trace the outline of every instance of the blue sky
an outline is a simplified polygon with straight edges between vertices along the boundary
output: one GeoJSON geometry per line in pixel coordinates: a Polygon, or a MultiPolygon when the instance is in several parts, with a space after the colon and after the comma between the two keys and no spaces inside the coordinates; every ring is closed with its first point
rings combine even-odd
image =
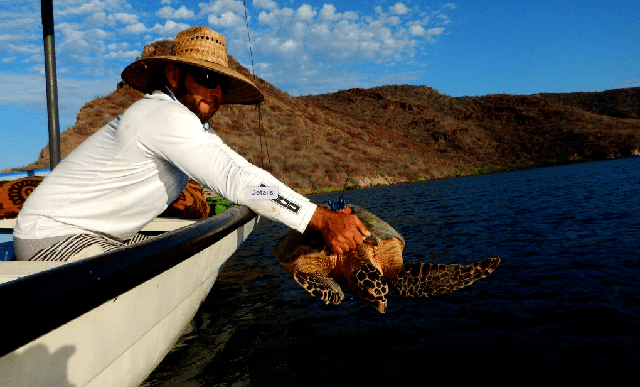
{"type": "MultiPolygon", "coordinates": [[[[496,94],[531,94],[539,92],[599,91],[616,88],[640,86],[640,3],[632,1],[473,1],[438,2],[432,1],[342,1],[246,0],[256,74],[293,95],[302,95],[389,84],[425,84],[451,96],[496,94]]],[[[61,128],[72,126],[79,110],[85,102],[114,90],[123,68],[141,54],[144,45],[152,41],[174,37],[178,31],[191,26],[206,25],[223,33],[227,38],[230,54],[249,68],[250,62],[243,0],[54,0],[61,128]]],[[[32,0],[0,0],[0,170],[24,165],[35,160],[47,141],[46,109],[40,2],[32,0]]]]}

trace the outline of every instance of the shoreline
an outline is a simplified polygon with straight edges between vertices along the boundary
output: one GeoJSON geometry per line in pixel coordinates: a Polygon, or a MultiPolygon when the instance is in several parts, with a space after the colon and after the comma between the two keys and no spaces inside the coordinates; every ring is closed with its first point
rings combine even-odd
{"type": "Polygon", "coordinates": [[[576,164],[583,164],[600,161],[604,161],[622,159],[634,157],[640,157],[640,155],[633,155],[628,157],[619,157],[602,160],[585,159],[575,160],[563,160],[565,161],[550,160],[539,162],[523,162],[505,166],[491,166],[479,168],[475,168],[460,164],[455,167],[458,170],[454,173],[448,174],[442,177],[420,178],[416,180],[391,182],[386,184],[358,185],[346,185],[342,188],[332,187],[328,187],[317,189],[306,189],[296,188],[293,190],[304,196],[327,194],[337,192],[341,192],[368,189],[369,188],[384,187],[405,184],[410,184],[449,179],[461,177],[475,176],[499,173],[505,173],[526,170],[576,164]]]}

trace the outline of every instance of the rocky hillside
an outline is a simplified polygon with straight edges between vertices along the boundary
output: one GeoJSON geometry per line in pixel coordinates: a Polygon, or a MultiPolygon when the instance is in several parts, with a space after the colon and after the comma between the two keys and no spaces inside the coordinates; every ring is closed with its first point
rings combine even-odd
{"type": "MultiPolygon", "coordinates": [[[[261,79],[255,79],[267,99],[258,110],[255,106],[223,106],[212,123],[218,134],[233,148],[255,164],[263,167],[291,186],[305,192],[329,188],[342,188],[345,184],[365,186],[422,180],[487,170],[498,170],[494,166],[530,165],[631,156],[640,150],[640,88],[614,90],[598,93],[546,94],[524,96],[502,95],[452,98],[426,86],[386,86],[369,89],[354,89],[316,96],[293,97],[261,79]]],[[[88,102],[79,112],[76,124],[61,134],[61,152],[63,158],[81,142],[140,98],[142,94],[121,83],[110,95],[88,102]]],[[[42,151],[38,160],[24,169],[47,167],[49,162],[48,145],[42,151]]],[[[250,77],[248,71],[231,59],[231,66],[250,77]]],[[[148,47],[143,55],[158,48],[148,47]]]]}
{"type": "MultiPolygon", "coordinates": [[[[438,155],[458,165],[462,163],[475,168],[493,165],[507,165],[521,163],[532,163],[563,162],[573,160],[598,160],[613,157],[624,157],[632,155],[640,146],[640,121],[636,118],[617,118],[584,110],[576,103],[561,103],[558,98],[538,95],[522,96],[496,95],[454,98],[443,95],[428,87],[410,86],[387,86],[364,90],[350,90],[324,95],[308,97],[304,99],[326,110],[350,117],[393,133],[414,149],[421,149],[425,152],[438,155]]],[[[593,97],[593,104],[585,104],[592,110],[601,109],[614,112],[615,106],[603,107],[603,102],[593,97]]],[[[635,95],[640,96],[640,89],[634,89],[635,95]]],[[[375,144],[375,137],[367,139],[375,144]]],[[[367,130],[371,135],[376,131],[367,130]]]]}
{"type": "Polygon", "coordinates": [[[544,97],[597,114],[620,118],[640,118],[640,88],[626,88],[628,89],[610,90],[602,92],[582,92],[568,93],[542,94],[544,97]]]}

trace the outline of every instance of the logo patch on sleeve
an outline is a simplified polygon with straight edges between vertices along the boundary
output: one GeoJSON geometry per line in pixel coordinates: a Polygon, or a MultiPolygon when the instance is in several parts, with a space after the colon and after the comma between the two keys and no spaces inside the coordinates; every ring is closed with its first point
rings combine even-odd
{"type": "MultiPolygon", "coordinates": [[[[302,206],[289,200],[283,197],[282,195],[278,194],[277,198],[275,199],[271,199],[272,201],[295,214],[298,214],[302,206]]],[[[265,184],[261,183],[259,187],[267,187],[265,184]]]]}

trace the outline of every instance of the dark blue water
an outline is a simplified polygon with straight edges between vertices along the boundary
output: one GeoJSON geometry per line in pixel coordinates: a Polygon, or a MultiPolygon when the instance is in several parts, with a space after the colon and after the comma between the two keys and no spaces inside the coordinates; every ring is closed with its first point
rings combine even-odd
{"type": "MultiPolygon", "coordinates": [[[[405,261],[428,261],[440,263],[464,263],[499,255],[503,262],[491,276],[455,293],[423,299],[407,299],[394,294],[389,299],[386,315],[367,308],[348,290],[343,304],[330,307],[308,295],[278,264],[270,251],[287,228],[264,220],[239,251],[229,260],[192,324],[192,328],[145,383],[149,386],[360,386],[476,382],[526,383],[640,381],[640,185],[640,157],[347,192],[347,200],[365,207],[393,225],[406,238],[405,261]]],[[[324,201],[328,196],[316,196],[313,200],[324,201]]]]}

